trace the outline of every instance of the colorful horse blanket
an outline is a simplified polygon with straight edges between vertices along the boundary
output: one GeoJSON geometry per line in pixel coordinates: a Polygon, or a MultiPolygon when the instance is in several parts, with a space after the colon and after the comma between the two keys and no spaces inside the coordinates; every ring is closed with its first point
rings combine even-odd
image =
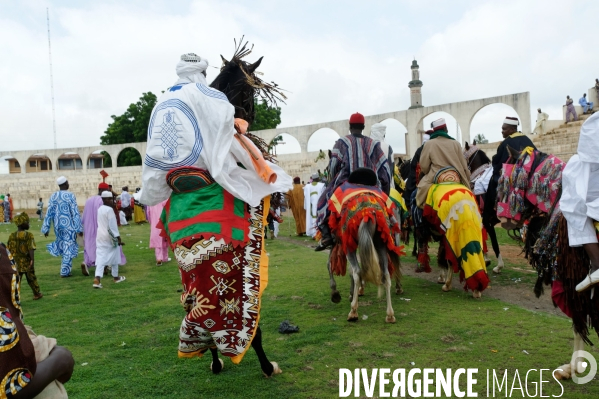
{"type": "Polygon", "coordinates": [[[263,249],[263,228],[265,224],[270,197],[266,198],[255,208],[234,197],[215,182],[207,172],[196,168],[185,167],[168,172],[167,180],[173,191],[162,213],[160,227],[168,240],[179,266],[183,287],[181,302],[187,313],[181,324],[179,339],[179,357],[201,357],[209,348],[216,348],[235,363],[239,363],[250,346],[258,326],[262,292],[267,286],[268,259],[263,249]]]}
{"type": "Polygon", "coordinates": [[[429,190],[423,211],[424,218],[432,225],[434,230],[443,237],[441,245],[445,245],[446,258],[451,264],[455,272],[460,271],[460,281],[465,280],[465,289],[482,291],[488,286],[489,282],[482,250],[482,221],[476,200],[471,190],[459,183],[445,182],[446,183],[433,184],[429,190]]]}
{"type": "Polygon", "coordinates": [[[340,238],[344,254],[357,250],[358,230],[361,222],[374,221],[383,241],[386,243],[388,250],[392,251],[399,255],[403,254],[403,246],[398,246],[393,235],[400,232],[400,225],[394,214],[396,207],[395,203],[380,189],[376,187],[356,184],[346,182],[336,189],[329,201],[329,208],[331,215],[329,226],[336,237],[340,238]]]}

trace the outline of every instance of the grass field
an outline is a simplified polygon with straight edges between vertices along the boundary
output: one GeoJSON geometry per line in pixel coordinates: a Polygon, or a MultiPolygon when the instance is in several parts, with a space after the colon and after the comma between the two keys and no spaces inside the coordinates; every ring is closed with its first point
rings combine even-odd
{"type": "MultiPolygon", "coordinates": [[[[404,296],[392,296],[397,323],[385,324],[385,299],[377,299],[375,287],[367,287],[365,296],[360,299],[360,320],[356,323],[347,323],[349,280],[347,276],[336,279],[343,298],[340,304],[331,304],[325,254],[312,252],[302,238],[290,238],[290,225],[285,222],[281,233],[288,238],[266,242],[270,258],[269,285],[263,296],[261,319],[265,349],[270,360],[278,362],[284,373],[269,380],[262,376],[256,355],[250,350],[241,364],[236,366],[226,359],[224,371],[215,377],[209,370],[210,358],[180,360],[177,356],[178,329],[185,312],[179,304],[179,275],[175,261],[161,267],[155,266],[153,250],[148,249],[149,229],[147,225],[121,228],[127,262],[121,269],[128,281],[115,285],[105,278],[103,290],[92,290],[92,277],[83,277],[78,268],[83,256],[77,257],[72,279],[59,278],[59,259],[50,257],[44,247],[48,240],[39,234],[39,222],[32,221],[32,229],[37,241],[36,270],[45,298],[34,302],[26,282],[21,289],[25,321],[39,334],[54,337],[73,352],[76,362],[73,378],[66,386],[71,398],[330,398],[339,395],[339,368],[479,368],[477,393],[486,398],[486,369],[508,370],[510,387],[515,368],[520,370],[522,382],[528,369],[553,369],[570,360],[572,336],[569,320],[542,313],[536,313],[486,297],[478,302],[461,290],[443,293],[438,285],[418,278],[404,278],[404,296]],[[282,336],[276,329],[283,319],[300,326],[300,333],[282,336]]],[[[598,398],[599,390],[597,378],[584,386],[565,381],[563,398],[598,398]]],[[[561,388],[545,371],[543,395],[560,395],[561,388]]],[[[1,225],[0,240],[5,242],[15,225],[1,225]]],[[[407,257],[403,267],[413,267],[412,258],[407,257]]],[[[598,359],[599,350],[587,347],[598,359]]],[[[519,389],[511,397],[523,397],[519,389]]],[[[531,380],[540,381],[537,373],[531,380]]]]}

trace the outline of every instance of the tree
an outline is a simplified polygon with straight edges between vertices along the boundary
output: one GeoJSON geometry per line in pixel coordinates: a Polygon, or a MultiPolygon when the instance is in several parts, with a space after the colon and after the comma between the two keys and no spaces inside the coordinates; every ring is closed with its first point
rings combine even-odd
{"type": "Polygon", "coordinates": [[[281,122],[281,107],[273,107],[268,105],[264,99],[259,103],[255,98],[254,103],[254,108],[256,113],[254,121],[251,126],[251,131],[255,131],[269,129],[273,129],[277,127],[281,122]]]}
{"type": "Polygon", "coordinates": [[[481,144],[486,144],[488,143],[488,139],[485,138],[484,134],[477,134],[474,138],[475,142],[481,144]]]}
{"type": "MultiPolygon", "coordinates": [[[[147,141],[147,132],[151,113],[157,101],[157,96],[150,92],[142,94],[141,98],[136,103],[130,104],[124,114],[118,116],[112,115],[113,122],[109,124],[101,139],[101,145],[120,144],[147,141]]],[[[120,153],[117,160],[117,165],[122,166],[133,166],[142,164],[141,156],[137,150],[131,148],[127,148],[120,153]]]]}

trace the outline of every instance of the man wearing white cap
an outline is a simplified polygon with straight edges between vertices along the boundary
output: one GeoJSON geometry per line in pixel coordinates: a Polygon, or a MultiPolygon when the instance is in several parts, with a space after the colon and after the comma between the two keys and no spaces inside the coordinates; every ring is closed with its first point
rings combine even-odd
{"type": "Polygon", "coordinates": [[[317,231],[316,226],[318,201],[325,187],[324,183],[320,182],[320,176],[318,173],[314,173],[311,177],[312,181],[304,187],[304,208],[306,212],[306,235],[313,237],[316,235],[317,231]]]}
{"type": "MultiPolygon", "coordinates": [[[[496,225],[499,221],[496,216],[497,186],[502,170],[502,166],[509,158],[508,146],[518,151],[521,151],[527,147],[537,148],[528,137],[518,131],[518,127],[519,123],[518,118],[512,117],[506,117],[502,126],[502,135],[505,139],[499,146],[496,153],[492,158],[493,173],[485,196],[483,214],[483,224],[492,226],[496,225]]],[[[496,273],[500,272],[501,268],[499,266],[493,269],[496,273]]]]}
{"type": "Polygon", "coordinates": [[[581,128],[577,153],[568,162],[563,172],[562,179],[562,195],[560,201],[560,208],[567,221],[569,244],[573,247],[583,246],[590,260],[590,268],[589,275],[576,286],[577,291],[581,292],[599,283],[599,246],[597,236],[597,230],[599,218],[599,143],[596,138],[599,133],[599,113],[596,113],[586,120],[581,128]]]}
{"type": "Polygon", "coordinates": [[[429,189],[433,183],[435,176],[440,170],[450,166],[454,168],[459,175],[461,183],[468,187],[470,183],[470,173],[460,145],[455,139],[448,135],[447,126],[443,117],[432,122],[431,126],[433,130],[429,140],[423,148],[420,157],[420,165],[421,173],[424,175],[417,185],[418,189],[416,195],[416,204],[419,208],[423,208],[429,189]]]}
{"type": "Polygon", "coordinates": [[[96,238],[96,268],[93,288],[103,288],[101,281],[106,266],[110,266],[112,270],[112,275],[115,283],[119,283],[125,281],[125,277],[118,274],[118,266],[121,261],[121,251],[120,247],[125,244],[121,240],[113,207],[113,194],[107,190],[101,193],[103,205],[97,210],[97,222],[98,226],[96,238]]]}
{"type": "Polygon", "coordinates": [[[76,239],[77,235],[83,236],[83,228],[79,211],[75,195],[68,191],[69,184],[65,176],[60,176],[56,181],[60,189],[51,196],[49,201],[47,210],[41,231],[47,238],[49,232],[51,223],[54,223],[54,232],[56,236],[56,240],[52,243],[47,245],[48,250],[53,257],[61,256],[62,260],[60,273],[62,278],[71,277],[72,259],[78,256],[79,249],[76,239]]]}

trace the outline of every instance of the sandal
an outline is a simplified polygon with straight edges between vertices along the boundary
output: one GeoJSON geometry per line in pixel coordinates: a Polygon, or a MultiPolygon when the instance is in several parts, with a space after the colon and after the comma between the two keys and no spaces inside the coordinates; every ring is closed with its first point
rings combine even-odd
{"type": "Polygon", "coordinates": [[[596,284],[599,284],[599,269],[594,272],[589,274],[583,281],[578,284],[577,283],[576,290],[577,292],[581,292],[586,290],[596,284]]]}
{"type": "Polygon", "coordinates": [[[124,276],[120,276],[119,275],[118,280],[114,281],[115,283],[119,283],[125,281],[126,279],[126,277],[124,276]]]}
{"type": "Polygon", "coordinates": [[[89,276],[89,272],[88,267],[85,263],[82,263],[81,266],[81,270],[83,275],[85,276],[89,276]]]}
{"type": "Polygon", "coordinates": [[[93,284],[93,288],[99,289],[103,288],[102,284],[100,283],[98,284],[93,284]]]}

